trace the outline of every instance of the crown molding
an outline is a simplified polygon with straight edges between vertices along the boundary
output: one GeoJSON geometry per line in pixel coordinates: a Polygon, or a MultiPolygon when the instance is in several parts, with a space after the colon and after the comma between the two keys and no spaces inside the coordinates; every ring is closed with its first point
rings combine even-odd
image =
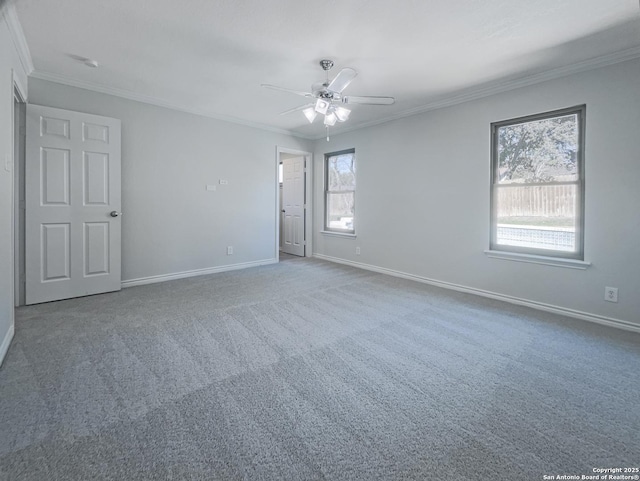
{"type": "Polygon", "coordinates": [[[31,75],[34,70],[31,54],[22,28],[13,4],[8,3],[2,13],[8,28],[9,34],[12,40],[21,63],[26,75],[31,75]]]}
{"type": "MultiPolygon", "coordinates": [[[[504,92],[528,86],[619,63],[640,58],[640,45],[631,48],[541,72],[515,79],[496,81],[460,91],[425,104],[421,106],[402,111],[386,117],[348,127],[332,134],[336,136],[346,133],[386,123],[403,118],[421,114],[427,112],[444,108],[487,97],[504,92]]],[[[324,139],[324,135],[312,138],[318,140],[324,139]]]]}
{"type": "Polygon", "coordinates": [[[305,136],[293,131],[282,129],[259,123],[245,120],[230,116],[227,116],[204,110],[196,109],[182,105],[165,101],[159,98],[121,89],[50,73],[37,70],[34,70],[29,77],[109,95],[156,106],[222,121],[270,132],[280,134],[291,136],[307,140],[312,140],[311,136],[305,136]]]}
{"type": "MultiPolygon", "coordinates": [[[[331,134],[336,136],[374,126],[479,99],[516,89],[627,61],[640,58],[640,45],[631,48],[541,72],[514,79],[496,81],[460,91],[440,98],[426,104],[369,122],[354,124],[331,134]]],[[[326,135],[304,135],[292,130],[287,130],[216,113],[167,102],[158,98],[121,89],[40,71],[33,69],[27,45],[23,43],[31,70],[30,77],[128,99],[161,107],[193,114],[271,132],[314,141],[324,139],[326,135]]],[[[22,34],[18,21],[17,27],[22,34]]]]}

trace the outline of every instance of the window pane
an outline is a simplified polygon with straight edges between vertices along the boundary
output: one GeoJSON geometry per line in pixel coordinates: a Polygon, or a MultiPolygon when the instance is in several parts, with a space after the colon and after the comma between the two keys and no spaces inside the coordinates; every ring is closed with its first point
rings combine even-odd
{"type": "Polygon", "coordinates": [[[564,116],[498,127],[498,156],[499,160],[496,182],[502,184],[521,183],[577,181],[578,177],[578,117],[576,113],[564,116]]]}
{"type": "Polygon", "coordinates": [[[354,204],[355,192],[349,192],[347,193],[327,193],[327,228],[334,229],[338,229],[352,231],[354,230],[353,222],[354,218],[354,204]]]}
{"type": "Polygon", "coordinates": [[[328,175],[327,190],[331,191],[350,190],[355,190],[355,155],[351,153],[329,157],[327,160],[327,173],[328,175]]]}
{"type": "Polygon", "coordinates": [[[497,231],[496,240],[497,244],[504,245],[572,252],[577,250],[576,240],[577,210],[577,184],[569,185],[513,186],[497,188],[495,197],[497,220],[497,231]]]}

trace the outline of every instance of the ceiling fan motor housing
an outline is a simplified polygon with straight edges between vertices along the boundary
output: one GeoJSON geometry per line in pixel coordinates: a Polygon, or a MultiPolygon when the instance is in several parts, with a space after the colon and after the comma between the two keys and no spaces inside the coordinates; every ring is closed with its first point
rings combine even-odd
{"type": "Polygon", "coordinates": [[[324,59],[319,62],[323,70],[327,71],[331,69],[334,65],[334,61],[328,59],[324,59]]]}

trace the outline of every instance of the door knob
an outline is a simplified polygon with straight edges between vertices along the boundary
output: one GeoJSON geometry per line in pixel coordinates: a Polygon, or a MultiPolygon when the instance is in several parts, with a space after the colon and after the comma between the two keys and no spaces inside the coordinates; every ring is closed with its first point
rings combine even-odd
{"type": "Polygon", "coordinates": [[[111,211],[110,214],[111,217],[117,217],[122,215],[122,212],[118,212],[114,210],[115,211],[111,211]]]}
{"type": "Polygon", "coordinates": [[[281,209],[283,210],[280,212],[285,213],[286,212],[285,209],[281,209]]]}

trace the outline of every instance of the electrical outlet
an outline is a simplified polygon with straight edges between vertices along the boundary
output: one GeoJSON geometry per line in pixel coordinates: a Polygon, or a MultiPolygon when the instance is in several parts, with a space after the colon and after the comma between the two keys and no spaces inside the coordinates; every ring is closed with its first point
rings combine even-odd
{"type": "Polygon", "coordinates": [[[233,248],[232,246],[228,246],[227,249],[227,255],[233,255],[233,248]]]}
{"type": "Polygon", "coordinates": [[[219,182],[220,185],[226,185],[228,184],[228,180],[224,179],[220,179],[219,182]]]}
{"type": "Polygon", "coordinates": [[[617,303],[618,301],[618,288],[614,287],[605,287],[605,301],[607,301],[617,303]]]}
{"type": "Polygon", "coordinates": [[[355,251],[356,255],[360,255],[361,254],[361,250],[359,246],[357,246],[355,251]]]}

